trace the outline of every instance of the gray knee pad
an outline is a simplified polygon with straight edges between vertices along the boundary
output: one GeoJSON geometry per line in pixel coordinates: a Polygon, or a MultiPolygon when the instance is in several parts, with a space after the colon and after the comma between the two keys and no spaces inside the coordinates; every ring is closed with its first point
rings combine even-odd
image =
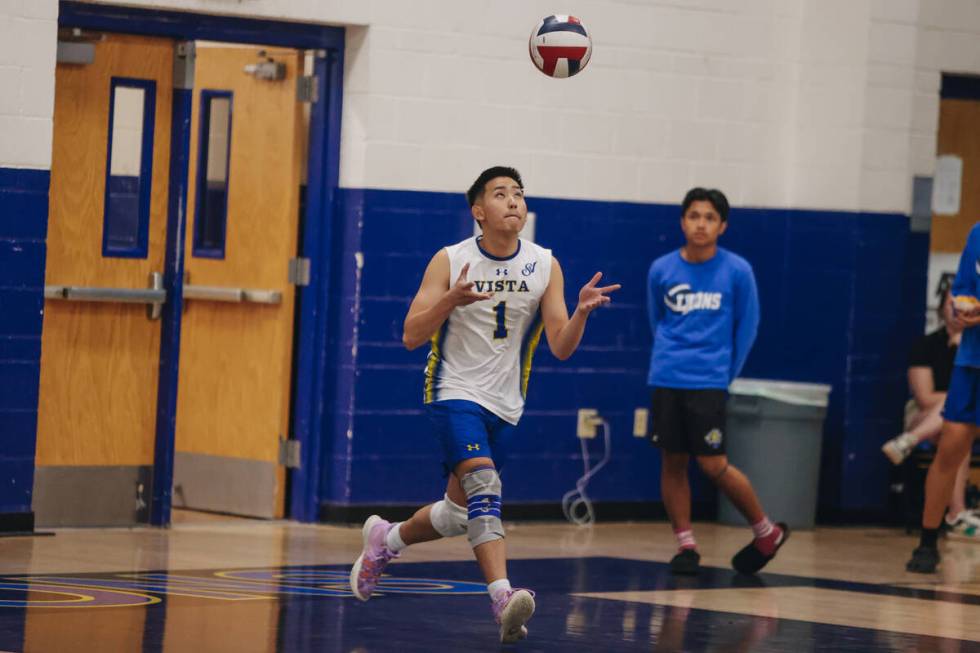
{"type": "Polygon", "coordinates": [[[442,537],[453,537],[461,535],[467,532],[467,508],[453,503],[446,494],[443,499],[433,504],[430,514],[430,520],[433,527],[442,537]]]}
{"type": "Polygon", "coordinates": [[[461,480],[461,485],[467,497],[467,535],[472,548],[504,537],[504,531],[501,520],[501,482],[497,471],[491,467],[482,467],[474,470],[464,475],[461,480]]]}

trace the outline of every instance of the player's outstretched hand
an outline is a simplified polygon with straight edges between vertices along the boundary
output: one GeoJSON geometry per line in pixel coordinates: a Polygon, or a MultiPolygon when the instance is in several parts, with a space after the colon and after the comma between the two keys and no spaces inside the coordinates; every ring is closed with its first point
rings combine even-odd
{"type": "Polygon", "coordinates": [[[608,294],[621,288],[621,284],[614,284],[601,287],[597,287],[598,282],[602,279],[602,272],[597,272],[589,282],[580,290],[579,297],[579,302],[576,310],[582,312],[587,315],[600,306],[607,304],[612,300],[608,294]]]}
{"type": "Polygon", "coordinates": [[[448,293],[450,300],[454,306],[466,306],[478,301],[486,300],[492,297],[492,293],[487,293],[477,292],[473,290],[474,282],[466,280],[469,268],[469,262],[463,266],[459,277],[454,285],[450,289],[448,293]]]}

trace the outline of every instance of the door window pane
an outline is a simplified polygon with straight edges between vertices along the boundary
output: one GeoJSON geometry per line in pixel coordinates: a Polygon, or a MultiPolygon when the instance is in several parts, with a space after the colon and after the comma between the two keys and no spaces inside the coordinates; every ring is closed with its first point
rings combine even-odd
{"type": "Polygon", "coordinates": [[[227,220],[230,148],[232,112],[232,93],[226,91],[204,90],[201,94],[199,153],[197,168],[193,255],[197,257],[214,258],[224,258],[227,220]]]}
{"type": "Polygon", "coordinates": [[[110,85],[110,101],[103,234],[103,256],[141,258],[147,257],[155,104],[155,81],[126,78],[112,78],[110,85]]]}

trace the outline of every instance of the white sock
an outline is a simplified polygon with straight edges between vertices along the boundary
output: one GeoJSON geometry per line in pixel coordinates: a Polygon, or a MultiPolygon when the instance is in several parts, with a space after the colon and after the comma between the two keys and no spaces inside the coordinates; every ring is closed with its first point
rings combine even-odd
{"type": "Polygon", "coordinates": [[[499,579],[487,585],[487,590],[493,600],[500,592],[512,590],[511,585],[508,579],[499,579]]]}
{"type": "Polygon", "coordinates": [[[385,539],[385,545],[387,549],[393,553],[398,553],[407,546],[402,539],[400,535],[400,529],[401,523],[396,523],[388,532],[385,539]]]}

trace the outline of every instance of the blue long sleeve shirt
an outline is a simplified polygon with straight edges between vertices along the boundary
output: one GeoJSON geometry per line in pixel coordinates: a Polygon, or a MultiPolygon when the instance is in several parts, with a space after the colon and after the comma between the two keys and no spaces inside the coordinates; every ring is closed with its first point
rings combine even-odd
{"type": "MultiPolygon", "coordinates": [[[[961,255],[958,270],[952,288],[953,296],[967,295],[980,299],[980,222],[970,230],[965,249],[961,255]]],[[[955,365],[970,367],[980,367],[980,327],[973,327],[964,330],[955,360],[955,365]]]]}
{"type": "Polygon", "coordinates": [[[648,310],[653,342],[648,382],[649,386],[688,389],[726,389],[740,372],[756,337],[760,316],[757,288],[751,266],[745,259],[723,248],[718,248],[716,255],[708,261],[696,263],[685,262],[679,250],[659,258],[652,263],[648,275],[648,310]]]}

